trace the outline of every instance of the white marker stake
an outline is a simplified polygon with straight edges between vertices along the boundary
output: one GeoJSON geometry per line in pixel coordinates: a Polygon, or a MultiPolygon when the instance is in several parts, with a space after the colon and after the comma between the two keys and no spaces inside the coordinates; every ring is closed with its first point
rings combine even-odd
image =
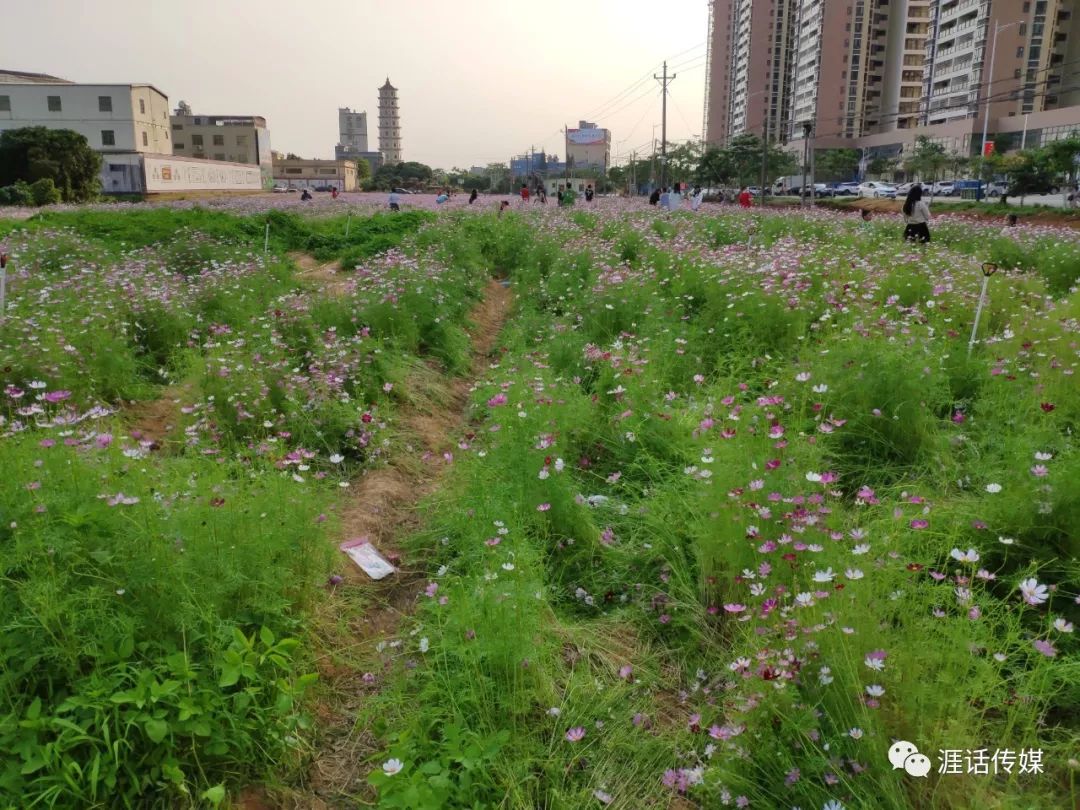
{"type": "Polygon", "coordinates": [[[997,265],[993,263],[987,262],[982,265],[982,271],[984,275],[984,279],[976,312],[971,337],[969,341],[967,356],[970,358],[976,338],[978,327],[985,301],[990,276],[997,270],[997,265]]]}
{"type": "Polygon", "coordinates": [[[264,246],[264,254],[268,252],[268,245],[270,226],[269,222],[267,222],[265,231],[264,246]]]}
{"type": "Polygon", "coordinates": [[[350,229],[351,221],[351,211],[347,216],[347,223],[345,231],[345,238],[348,238],[350,229]]]}
{"type": "Polygon", "coordinates": [[[6,316],[6,267],[8,259],[7,254],[0,254],[0,321],[6,316]]]}

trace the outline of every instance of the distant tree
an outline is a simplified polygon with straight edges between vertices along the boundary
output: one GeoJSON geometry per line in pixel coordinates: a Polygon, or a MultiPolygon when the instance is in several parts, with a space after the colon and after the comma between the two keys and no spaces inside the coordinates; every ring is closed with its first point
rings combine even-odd
{"type": "Polygon", "coordinates": [[[1009,181],[1008,195],[1021,197],[1021,204],[1025,195],[1040,192],[1054,184],[1056,174],[1047,151],[1043,149],[1037,149],[1011,153],[1005,156],[1002,164],[1009,181]]]}
{"type": "MultiPolygon", "coordinates": [[[[890,174],[895,171],[898,162],[895,158],[883,155],[879,155],[871,159],[867,165],[867,174],[880,179],[884,175],[890,174]]],[[[918,172],[919,168],[919,164],[913,159],[911,159],[905,164],[911,168],[913,174],[918,172]]]]}
{"type": "Polygon", "coordinates": [[[731,156],[727,151],[716,147],[707,148],[699,164],[699,175],[710,185],[721,185],[729,182],[736,171],[731,162],[731,156]]]}
{"type": "Polygon", "coordinates": [[[296,154],[291,152],[288,152],[285,157],[285,159],[290,160],[302,160],[303,158],[296,154]]]}
{"type": "Polygon", "coordinates": [[[1071,181],[1080,174],[1080,167],[1076,162],[1080,157],[1080,134],[1074,131],[1069,137],[1048,143],[1044,148],[1049,166],[1053,172],[1063,175],[1067,181],[1071,181]]]}
{"type": "Polygon", "coordinates": [[[915,146],[912,155],[912,159],[916,166],[920,179],[934,181],[940,179],[940,173],[949,163],[950,159],[942,144],[934,142],[928,136],[921,135],[916,138],[915,146]]]}
{"type": "Polygon", "coordinates": [[[858,173],[860,158],[859,150],[853,149],[824,149],[815,151],[815,181],[844,181],[853,180],[858,173]]]}
{"type": "Polygon", "coordinates": [[[371,170],[370,163],[364,159],[356,159],[357,178],[359,183],[362,183],[371,178],[371,170]]]}
{"type": "Polygon", "coordinates": [[[85,137],[71,130],[31,127],[0,132],[0,186],[9,186],[20,180],[30,183],[44,179],[51,180],[65,202],[84,202],[94,198],[99,194],[101,157],[91,149],[85,137]]]}

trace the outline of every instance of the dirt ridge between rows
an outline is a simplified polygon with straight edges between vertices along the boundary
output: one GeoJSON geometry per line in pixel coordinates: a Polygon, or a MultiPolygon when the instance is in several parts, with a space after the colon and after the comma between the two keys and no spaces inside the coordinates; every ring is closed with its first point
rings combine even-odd
{"type": "Polygon", "coordinates": [[[355,796],[366,789],[367,755],[379,745],[377,740],[354,725],[355,712],[376,687],[364,683],[352,660],[375,648],[378,641],[392,638],[414,606],[424,575],[401,556],[397,541],[420,526],[419,504],[437,489],[450,464],[443,454],[454,451],[458,437],[467,429],[468,397],[475,381],[490,368],[491,357],[511,308],[513,295],[508,287],[493,278],[468,317],[472,359],[468,376],[450,378],[433,362],[419,363],[403,389],[422,392],[396,410],[401,430],[397,448],[384,466],[368,470],[353,483],[339,513],[340,530],[334,544],[366,536],[400,571],[382,581],[372,581],[343,555],[338,569],[344,577],[315,623],[319,644],[318,668],[323,690],[330,696],[315,707],[320,729],[305,789],[274,791],[272,796],[260,789],[246,793],[236,806],[245,810],[280,808],[312,809],[355,806],[355,796]]]}

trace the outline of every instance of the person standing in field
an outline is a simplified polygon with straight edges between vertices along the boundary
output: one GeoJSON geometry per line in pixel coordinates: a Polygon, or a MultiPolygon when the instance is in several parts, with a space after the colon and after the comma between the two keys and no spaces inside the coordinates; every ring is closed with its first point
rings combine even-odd
{"type": "Polygon", "coordinates": [[[659,188],[655,188],[650,195],[649,200],[649,205],[658,205],[661,197],[661,192],[659,188]]]}
{"type": "Polygon", "coordinates": [[[704,191],[700,186],[695,186],[691,199],[691,209],[696,212],[700,207],[703,201],[704,191]]]}
{"type": "Polygon", "coordinates": [[[522,204],[526,206],[529,201],[530,192],[527,185],[523,183],[520,190],[520,196],[522,204]]]}
{"type": "Polygon", "coordinates": [[[400,211],[400,199],[398,193],[391,190],[388,200],[389,209],[392,211],[400,211]]]}
{"type": "Polygon", "coordinates": [[[591,203],[594,197],[594,191],[591,184],[586,187],[585,192],[585,199],[587,203],[591,203]]]}
{"type": "Polygon", "coordinates": [[[927,244],[930,240],[930,232],[928,226],[930,215],[928,204],[922,200],[922,186],[917,184],[909,190],[902,209],[905,223],[904,239],[908,241],[915,241],[927,244]]]}
{"type": "Polygon", "coordinates": [[[738,196],[738,201],[741,208],[752,208],[752,196],[747,186],[741,186],[738,196]]]}
{"type": "Polygon", "coordinates": [[[478,197],[478,192],[475,187],[471,192],[468,203],[471,205],[475,202],[478,197]]]}

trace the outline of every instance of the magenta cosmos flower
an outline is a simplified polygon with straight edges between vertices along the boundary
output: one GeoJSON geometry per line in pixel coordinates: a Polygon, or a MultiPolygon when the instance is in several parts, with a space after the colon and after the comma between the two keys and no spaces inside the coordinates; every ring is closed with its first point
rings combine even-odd
{"type": "Polygon", "coordinates": [[[577,742],[581,740],[585,737],[585,729],[582,727],[575,727],[568,730],[565,735],[566,740],[570,742],[577,742]]]}

